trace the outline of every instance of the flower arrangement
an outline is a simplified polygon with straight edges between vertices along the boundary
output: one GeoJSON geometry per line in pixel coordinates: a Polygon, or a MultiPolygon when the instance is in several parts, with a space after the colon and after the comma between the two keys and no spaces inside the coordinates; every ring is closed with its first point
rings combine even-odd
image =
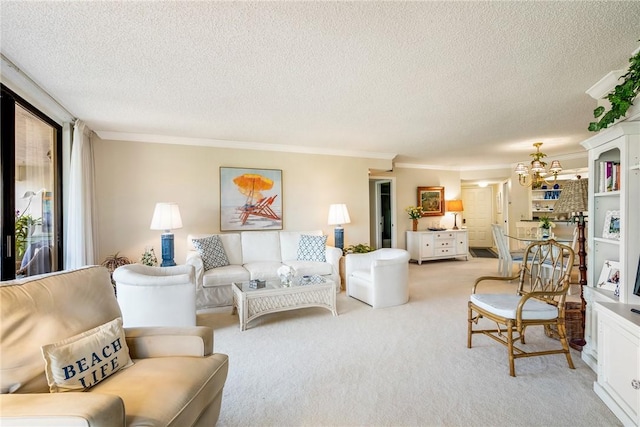
{"type": "Polygon", "coordinates": [[[422,217],[423,209],[421,206],[416,207],[414,206],[410,206],[405,209],[406,211],[409,215],[410,219],[416,220],[421,218],[422,217]]]}
{"type": "Polygon", "coordinates": [[[290,286],[294,277],[295,277],[296,271],[293,267],[287,265],[283,265],[277,269],[277,273],[280,278],[281,282],[284,286],[290,286]]]}
{"type": "Polygon", "coordinates": [[[539,218],[539,226],[542,228],[546,229],[555,228],[555,223],[551,221],[549,217],[548,216],[544,216],[539,218]]]}
{"type": "Polygon", "coordinates": [[[149,248],[151,249],[146,249],[142,256],[140,260],[141,264],[148,266],[156,266],[158,262],[153,248],[149,248]]]}

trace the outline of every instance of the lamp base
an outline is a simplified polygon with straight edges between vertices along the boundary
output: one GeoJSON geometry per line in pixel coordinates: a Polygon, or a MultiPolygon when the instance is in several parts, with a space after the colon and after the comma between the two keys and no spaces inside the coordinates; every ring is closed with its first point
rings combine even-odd
{"type": "Polygon", "coordinates": [[[176,264],[174,260],[174,235],[171,233],[166,233],[161,236],[162,257],[162,261],[161,266],[164,267],[171,266],[175,266],[176,264]]]}
{"type": "Polygon", "coordinates": [[[457,225],[457,215],[459,214],[454,212],[454,225],[452,229],[454,230],[458,230],[460,228],[457,225]]]}
{"type": "Polygon", "coordinates": [[[334,236],[335,244],[334,242],[335,247],[340,249],[344,249],[344,229],[341,227],[336,227],[334,231],[334,236]]]}

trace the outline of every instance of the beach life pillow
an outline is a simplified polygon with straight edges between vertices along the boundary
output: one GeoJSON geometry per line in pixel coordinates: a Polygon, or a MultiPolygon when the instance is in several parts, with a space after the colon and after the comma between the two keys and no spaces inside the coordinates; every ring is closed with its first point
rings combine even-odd
{"type": "Polygon", "coordinates": [[[192,239],[193,244],[203,261],[203,266],[205,271],[219,267],[228,266],[229,262],[221,240],[218,235],[214,235],[198,239],[192,239]]]}
{"type": "Polygon", "coordinates": [[[327,235],[321,236],[306,235],[302,234],[299,240],[297,259],[301,261],[311,261],[326,262],[326,256],[325,258],[327,235]]]}
{"type": "Polygon", "coordinates": [[[121,316],[111,321],[82,333],[55,343],[42,346],[41,350],[45,361],[45,371],[48,384],[51,392],[59,392],[80,391],[90,388],[120,370],[133,365],[126,342],[121,316]]]}

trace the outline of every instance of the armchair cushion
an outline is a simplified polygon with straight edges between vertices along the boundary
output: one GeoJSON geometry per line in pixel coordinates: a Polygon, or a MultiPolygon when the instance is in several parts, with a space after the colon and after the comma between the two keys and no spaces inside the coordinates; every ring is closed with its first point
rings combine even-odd
{"type": "Polygon", "coordinates": [[[321,236],[301,235],[299,242],[297,257],[298,261],[307,261],[326,262],[326,256],[325,258],[327,236],[325,235],[321,236]]]}
{"type": "Polygon", "coordinates": [[[219,267],[228,266],[229,262],[221,240],[218,235],[214,235],[198,239],[193,239],[193,245],[200,255],[202,259],[204,268],[206,270],[219,267]]]}
{"type": "Polygon", "coordinates": [[[118,371],[132,365],[122,326],[122,318],[117,318],[105,324],[55,343],[42,346],[42,353],[45,360],[45,372],[51,392],[77,391],[89,388],[118,371]]]}
{"type": "MultiPolygon", "coordinates": [[[[515,294],[472,294],[470,300],[479,307],[506,318],[515,319],[518,305],[522,297],[515,294]]],[[[522,312],[522,320],[539,319],[555,319],[558,315],[558,309],[554,306],[535,299],[528,299],[524,305],[522,312]]]]}

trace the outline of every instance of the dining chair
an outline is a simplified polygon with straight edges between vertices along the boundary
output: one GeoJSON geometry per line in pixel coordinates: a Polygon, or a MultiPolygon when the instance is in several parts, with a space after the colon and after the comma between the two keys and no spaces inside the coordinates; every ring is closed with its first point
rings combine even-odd
{"type": "Polygon", "coordinates": [[[508,238],[504,233],[502,226],[499,224],[492,224],[492,230],[494,241],[498,249],[498,271],[503,277],[507,277],[513,275],[513,265],[514,261],[521,261],[522,257],[520,252],[510,252],[508,238]]]}

